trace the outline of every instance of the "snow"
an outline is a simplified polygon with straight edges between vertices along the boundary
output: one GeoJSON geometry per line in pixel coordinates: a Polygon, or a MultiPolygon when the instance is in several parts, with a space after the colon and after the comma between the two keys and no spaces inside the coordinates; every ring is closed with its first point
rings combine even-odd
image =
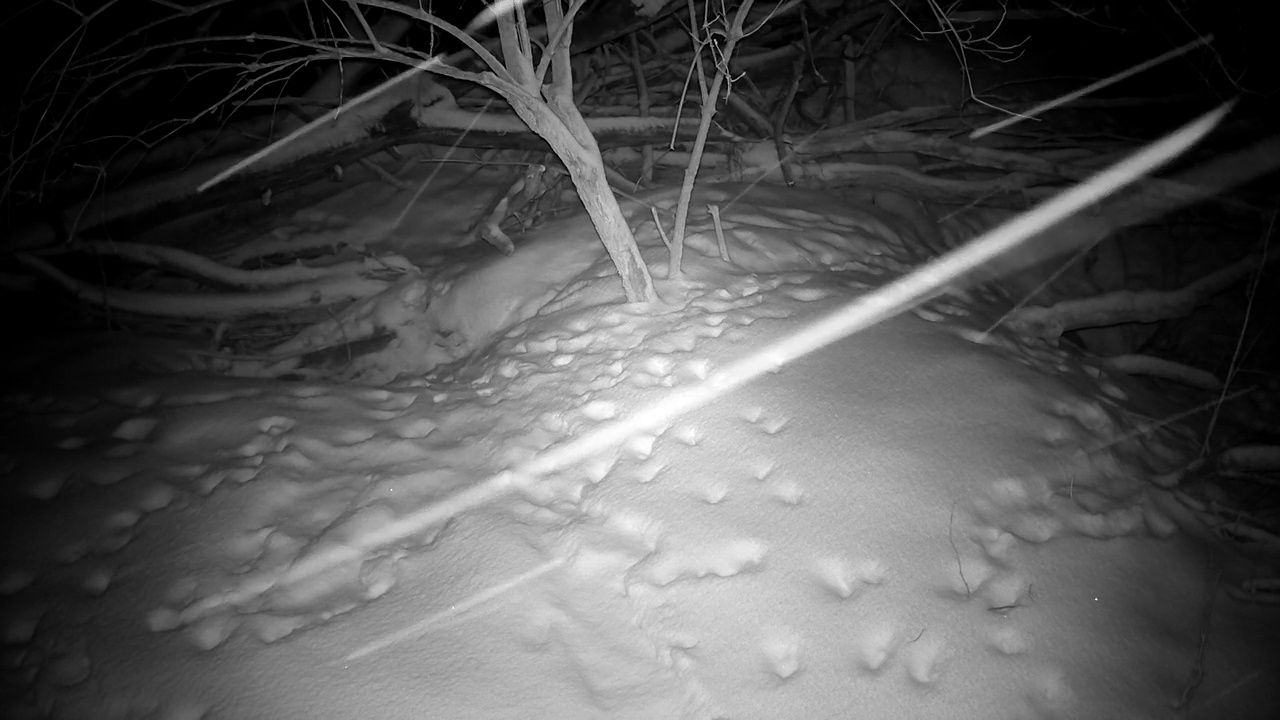
{"type": "MultiPolygon", "coordinates": [[[[131,352],[92,341],[30,356],[4,397],[5,510],[0,595],[7,718],[206,718],[1272,718],[1280,696],[1275,612],[1228,599],[1220,583],[1250,570],[1249,561],[1198,535],[1177,502],[1144,479],[1179,462],[1188,446],[1176,427],[1150,429],[1148,419],[1173,412],[1138,381],[1107,370],[1094,358],[989,329],[1009,302],[993,292],[952,288],[925,305],[806,357],[676,418],[569,464],[545,460],[595,432],[703,385],[717,370],[918,264],[911,221],[865,203],[795,190],[725,186],[702,188],[692,207],[718,203],[733,263],[720,260],[710,217],[694,213],[683,282],[656,278],[661,307],[621,306],[619,284],[582,216],[547,223],[507,258],[494,255],[442,272],[427,313],[401,328],[400,342],[352,365],[359,380],[407,372],[384,384],[276,381],[140,371],[131,352]]],[[[645,208],[627,208],[648,262],[660,276],[666,258],[645,208]]],[[[649,197],[663,211],[675,206],[669,191],[649,197]]],[[[382,212],[373,204],[348,200],[347,211],[382,212]]]]}

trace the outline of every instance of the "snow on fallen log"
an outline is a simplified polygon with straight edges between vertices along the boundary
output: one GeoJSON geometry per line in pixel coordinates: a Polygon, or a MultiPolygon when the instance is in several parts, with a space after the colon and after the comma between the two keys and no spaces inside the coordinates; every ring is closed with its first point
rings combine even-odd
{"type": "Polygon", "coordinates": [[[193,253],[178,249],[128,242],[87,241],[77,243],[75,248],[103,255],[113,255],[140,263],[183,271],[207,280],[234,287],[261,287],[287,285],[303,282],[360,275],[382,271],[409,272],[417,270],[407,259],[397,255],[388,255],[325,266],[310,266],[299,263],[279,267],[249,270],[232,267],[193,253]]]}
{"type": "Polygon", "coordinates": [[[15,258],[30,269],[54,281],[82,301],[116,310],[158,317],[216,320],[232,320],[269,313],[279,313],[324,306],[370,297],[382,292],[391,284],[386,281],[356,276],[325,278],[297,283],[269,290],[218,294],[149,292],[103,288],[87,284],[68,275],[42,259],[26,254],[16,254],[15,258]]]}

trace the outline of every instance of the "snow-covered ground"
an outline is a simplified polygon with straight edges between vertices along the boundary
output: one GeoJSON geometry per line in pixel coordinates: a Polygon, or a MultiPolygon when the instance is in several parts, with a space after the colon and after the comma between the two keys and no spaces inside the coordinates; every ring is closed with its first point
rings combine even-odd
{"type": "MultiPolygon", "coordinates": [[[[128,367],[128,350],[65,346],[11,382],[3,397],[4,551],[0,580],[6,717],[216,719],[479,718],[1275,718],[1280,707],[1280,629],[1275,612],[1229,600],[1220,586],[1250,567],[1227,549],[1195,538],[1176,504],[1144,479],[1182,461],[1183,437],[1173,428],[1139,432],[1174,409],[1086,356],[987,329],[1005,306],[983,292],[949,294],[770,374],[651,433],[541,478],[502,476],[701,381],[712,371],[919,263],[906,222],[873,209],[795,190],[704,188],[692,207],[720,204],[732,264],[718,260],[711,220],[696,212],[683,283],[658,280],[661,308],[619,306],[617,281],[583,217],[549,223],[512,256],[476,263],[432,303],[420,339],[389,350],[463,361],[381,386],[231,379],[192,373],[151,374],[128,367]]],[[[644,209],[628,210],[656,273],[667,259],[644,209]]]]}

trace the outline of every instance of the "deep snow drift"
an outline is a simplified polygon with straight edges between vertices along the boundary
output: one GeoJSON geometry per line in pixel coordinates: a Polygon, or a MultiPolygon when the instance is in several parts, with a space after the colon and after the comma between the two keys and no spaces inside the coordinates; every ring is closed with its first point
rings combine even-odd
{"type": "MultiPolygon", "coordinates": [[[[797,362],[651,434],[550,477],[502,484],[489,478],[706,377],[711,370],[920,262],[901,219],[813,194],[771,189],[704,188],[692,206],[720,203],[732,264],[719,260],[710,219],[695,218],[684,283],[658,282],[663,308],[622,307],[616,279],[582,217],[551,223],[512,256],[475,264],[434,301],[418,337],[391,351],[465,361],[379,387],[148,373],[128,368],[117,350],[62,349],[4,393],[5,547],[0,582],[8,717],[303,718],[1271,718],[1280,704],[1276,614],[1226,598],[1219,585],[1249,565],[1188,533],[1177,505],[1143,478],[1179,463],[1184,440],[1174,428],[1141,431],[1170,410],[1090,358],[988,329],[1005,306],[995,295],[953,293],[797,362]]],[[[646,210],[629,210],[652,268],[666,265],[646,210]]]]}

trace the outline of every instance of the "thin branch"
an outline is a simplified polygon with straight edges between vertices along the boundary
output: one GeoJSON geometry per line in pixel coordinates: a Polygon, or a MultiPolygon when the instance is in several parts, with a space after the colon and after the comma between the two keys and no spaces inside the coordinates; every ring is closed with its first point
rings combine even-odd
{"type": "Polygon", "coordinates": [[[548,28],[554,27],[554,31],[551,35],[536,71],[534,75],[540,85],[542,84],[557,48],[562,44],[567,48],[573,21],[581,7],[585,4],[586,0],[573,0],[568,10],[564,12],[563,18],[554,23],[548,16],[548,28]]]}
{"type": "Polygon", "coordinates": [[[1213,35],[1206,35],[1120,72],[1079,89],[1038,105],[1026,111],[973,131],[970,135],[970,139],[976,139],[1014,124],[1024,119],[1033,117],[1121,81],[1186,53],[1200,46],[1211,44],[1213,35]]]}
{"type": "Polygon", "coordinates": [[[353,0],[361,5],[397,12],[431,25],[457,39],[478,56],[483,63],[497,76],[514,84],[515,80],[509,73],[503,63],[470,35],[457,27],[433,14],[389,0],[353,0]]]}
{"type": "Polygon", "coordinates": [[[377,36],[366,20],[355,0],[346,0],[352,12],[356,17],[375,52],[380,53],[385,52],[377,36]]]}

